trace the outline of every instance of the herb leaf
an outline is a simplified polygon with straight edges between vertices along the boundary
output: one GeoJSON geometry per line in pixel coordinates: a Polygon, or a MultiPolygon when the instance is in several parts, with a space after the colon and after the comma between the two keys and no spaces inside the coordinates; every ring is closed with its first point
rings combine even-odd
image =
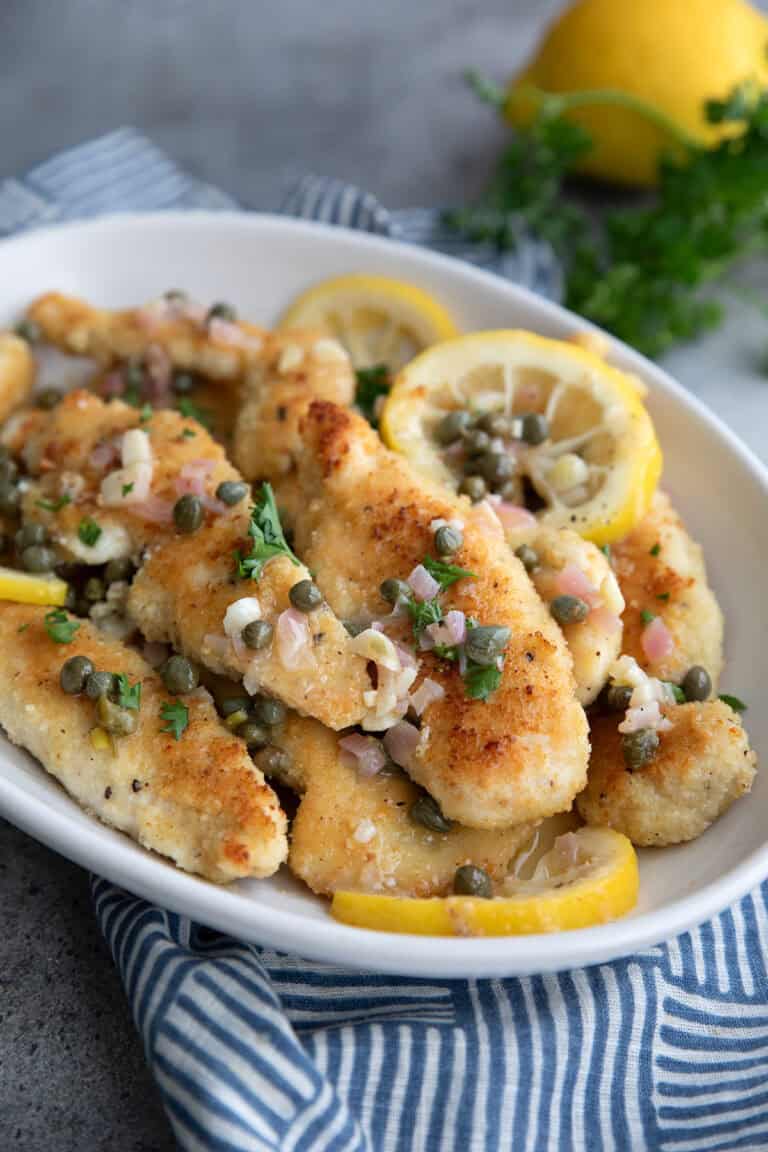
{"type": "Polygon", "coordinates": [[[75,634],[80,627],[79,622],[70,619],[65,611],[61,608],[55,608],[47,612],[44,618],[44,622],[47,634],[54,642],[63,644],[72,642],[75,634]]]}
{"type": "Polygon", "coordinates": [[[465,691],[467,696],[473,699],[485,700],[498,688],[501,681],[502,673],[497,667],[480,665],[470,662],[464,677],[465,691]]]}
{"type": "Polygon", "coordinates": [[[179,741],[189,722],[189,710],[187,706],[178,700],[171,703],[166,703],[161,706],[160,715],[165,722],[161,729],[162,732],[172,734],[175,740],[179,741]]]}
{"type": "Polygon", "coordinates": [[[69,494],[65,493],[56,500],[46,499],[40,499],[35,501],[35,505],[47,511],[54,513],[58,512],[64,507],[71,503],[72,498],[69,494]]]}
{"type": "Polygon", "coordinates": [[[122,485],[122,496],[124,497],[132,491],[134,487],[134,483],[130,482],[122,485]]]}
{"type": "Polygon", "coordinates": [[[80,522],[78,528],[78,538],[87,546],[92,547],[95,545],[102,534],[102,530],[96,521],[89,517],[85,517],[80,522]]]}
{"type": "Polygon", "coordinates": [[[183,417],[195,420],[205,428],[210,430],[211,424],[211,414],[208,410],[200,408],[192,400],[187,397],[180,397],[177,403],[177,408],[179,412],[183,417]]]}
{"type": "Polygon", "coordinates": [[[126,709],[139,711],[141,698],[141,681],[131,685],[127,676],[122,673],[115,674],[115,680],[118,696],[117,703],[126,709]]]}
{"type": "Polygon", "coordinates": [[[412,619],[414,634],[418,638],[428,625],[441,622],[443,618],[442,608],[437,598],[421,602],[413,600],[407,601],[407,607],[412,619]]]}
{"type": "Polygon", "coordinates": [[[251,513],[251,518],[248,531],[252,542],[250,552],[245,556],[239,551],[235,553],[235,571],[239,578],[259,579],[268,560],[276,556],[285,555],[298,567],[301,563],[289,546],[285,538],[271,485],[265,482],[262,486],[251,513]]]}
{"type": "Polygon", "coordinates": [[[684,704],[686,701],[686,697],[681,687],[673,682],[665,682],[665,686],[672,691],[676,704],[684,704]]]}
{"type": "Polygon", "coordinates": [[[427,556],[422,562],[423,566],[440,585],[441,592],[463,578],[476,578],[476,574],[470,571],[444,561],[427,556]]]}
{"type": "Polygon", "coordinates": [[[735,711],[739,713],[743,712],[747,710],[747,705],[740,698],[727,694],[720,694],[719,699],[728,705],[735,711]]]}
{"type": "Polygon", "coordinates": [[[656,618],[655,614],[644,608],[641,612],[641,619],[644,625],[648,625],[656,618]]]}
{"type": "Polygon", "coordinates": [[[651,556],[656,557],[660,554],[661,548],[660,542],[657,541],[654,545],[650,548],[649,553],[651,556]]]}
{"type": "Polygon", "coordinates": [[[379,398],[388,394],[392,381],[388,365],[381,363],[373,366],[356,370],[356,387],[355,402],[361,413],[373,427],[378,427],[378,421],[376,411],[379,398]]]}

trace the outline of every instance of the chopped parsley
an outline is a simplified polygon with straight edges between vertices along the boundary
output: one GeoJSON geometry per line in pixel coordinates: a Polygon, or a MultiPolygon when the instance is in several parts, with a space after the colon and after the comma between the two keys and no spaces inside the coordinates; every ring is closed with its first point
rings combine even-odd
{"type": "Polygon", "coordinates": [[[132,491],[134,487],[134,483],[130,482],[122,485],[122,496],[124,497],[132,491]]]}
{"type": "Polygon", "coordinates": [[[356,370],[356,387],[355,402],[361,413],[373,427],[378,427],[377,407],[379,398],[388,395],[391,385],[391,376],[388,366],[382,363],[368,367],[356,370]]]}
{"type": "Polygon", "coordinates": [[[643,624],[648,625],[656,618],[655,614],[645,609],[643,609],[640,614],[643,624]]]}
{"type": "Polygon", "coordinates": [[[210,430],[211,422],[211,414],[208,410],[200,408],[192,400],[187,397],[180,397],[177,403],[177,409],[183,417],[195,420],[205,428],[210,430]]]}
{"type": "Polygon", "coordinates": [[[53,513],[57,512],[72,502],[72,498],[69,494],[65,493],[56,500],[44,499],[40,499],[35,502],[36,506],[53,513]]]}
{"type": "Polygon", "coordinates": [[[17,628],[17,633],[21,633],[26,631],[30,626],[30,622],[26,622],[17,628]]]}
{"type": "Polygon", "coordinates": [[[610,564],[612,562],[612,555],[611,548],[610,544],[605,544],[600,546],[600,550],[604,555],[610,564]]]}
{"type": "Polygon", "coordinates": [[[148,402],[142,405],[140,412],[140,422],[144,424],[151,420],[153,413],[153,408],[148,402]]]}
{"type": "Polygon", "coordinates": [[[179,740],[188,726],[189,720],[189,710],[187,706],[179,701],[161,705],[160,716],[165,722],[160,731],[174,735],[175,740],[179,740]]]}
{"type": "Polygon", "coordinates": [[[411,617],[415,636],[417,640],[428,625],[441,622],[443,618],[442,608],[438,600],[435,599],[419,602],[412,599],[406,602],[406,606],[411,617]]]}
{"type": "Polygon", "coordinates": [[[138,711],[140,707],[141,699],[141,682],[131,685],[127,676],[122,673],[115,674],[115,682],[117,694],[117,703],[126,709],[138,711]]]}
{"type": "Polygon", "coordinates": [[[55,608],[46,613],[44,620],[46,630],[48,635],[54,642],[63,644],[72,642],[75,634],[80,627],[79,622],[70,619],[65,611],[61,608],[55,608]]]}
{"type": "Polygon", "coordinates": [[[475,574],[470,571],[444,561],[427,556],[423,562],[423,566],[440,585],[440,591],[444,590],[463,578],[475,578],[475,574]]]}
{"type": "Polygon", "coordinates": [[[729,706],[735,711],[739,713],[743,712],[747,710],[747,705],[740,698],[727,694],[720,694],[718,698],[729,706]]]}
{"type": "Polygon", "coordinates": [[[649,550],[649,554],[654,557],[656,557],[660,554],[661,548],[660,542],[656,542],[649,550]]]}
{"type": "Polygon", "coordinates": [[[92,547],[96,544],[102,534],[102,530],[96,521],[89,517],[85,517],[80,522],[78,529],[78,536],[81,542],[87,546],[92,547]]]}
{"type": "Polygon", "coordinates": [[[670,597],[670,592],[664,592],[656,595],[656,599],[660,601],[665,601],[663,602],[669,601],[670,597]]]}
{"type": "Polygon", "coordinates": [[[241,579],[259,579],[267,562],[274,557],[282,555],[287,556],[297,567],[301,563],[289,546],[285,538],[271,485],[265,482],[262,486],[251,513],[251,517],[248,531],[251,542],[250,552],[244,556],[239,550],[235,553],[235,573],[241,579]]]}
{"type": "Polygon", "coordinates": [[[465,692],[468,697],[485,701],[500,685],[502,674],[501,670],[495,666],[486,666],[470,662],[464,676],[465,692]]]}
{"type": "Polygon", "coordinates": [[[195,438],[197,434],[195,430],[191,428],[184,428],[182,431],[182,438],[195,438]]]}
{"type": "Polygon", "coordinates": [[[683,704],[686,702],[686,698],[685,694],[680,686],[671,682],[664,681],[664,685],[673,693],[676,704],[683,704]]]}

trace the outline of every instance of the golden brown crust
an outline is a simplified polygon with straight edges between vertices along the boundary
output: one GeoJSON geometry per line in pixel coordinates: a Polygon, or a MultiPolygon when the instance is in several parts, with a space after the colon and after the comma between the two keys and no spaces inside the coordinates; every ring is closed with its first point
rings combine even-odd
{"type": "Polygon", "coordinates": [[[241,876],[264,876],[275,872],[287,851],[285,819],[275,795],[249,757],[245,745],[222,726],[208,694],[202,689],[183,699],[189,710],[189,725],[179,741],[162,731],[161,706],[175,701],[166,692],[160,678],[134,650],[99,633],[89,622],[83,621],[70,644],[54,644],[44,625],[45,609],[5,603],[0,606],[0,637],[5,655],[0,670],[0,719],[10,739],[30,750],[82,806],[148,847],[172,858],[181,867],[222,883],[241,876]],[[86,655],[98,669],[126,673],[131,683],[142,682],[137,731],[116,741],[116,754],[94,750],[88,733],[97,725],[96,705],[85,696],[65,695],[58,682],[62,663],[75,655],[86,655]]]}
{"type": "Polygon", "coordinates": [[[621,718],[611,714],[592,717],[590,731],[592,747],[587,788],[577,800],[578,810],[588,824],[609,825],[625,834],[638,846],[662,846],[695,839],[738,798],[750,790],[756,767],[756,758],[737,714],[720,700],[668,706],[663,710],[674,727],[660,734],[659,750],[648,766],[630,773],[625,766],[618,724],[621,718]]]}
{"type": "Polygon", "coordinates": [[[612,561],[625,600],[623,652],[634,657],[643,669],[654,677],[679,683],[692,665],[700,665],[708,670],[715,688],[722,668],[723,621],[719,606],[708,583],[701,549],[689,536],[683,523],[664,493],[657,491],[648,514],[628,537],[612,546],[612,561]],[[672,634],[675,648],[662,660],[649,661],[643,650],[642,637],[645,625],[642,612],[650,612],[661,619],[672,634]]]}
{"type": "Polygon", "coordinates": [[[444,596],[444,603],[484,623],[510,626],[511,634],[501,685],[487,703],[469,698],[455,669],[426,652],[421,673],[442,685],[446,696],[428,707],[422,719],[422,741],[410,774],[437,798],[447,816],[473,827],[507,827],[569,808],[575,794],[583,787],[588,749],[585,716],[575,699],[571,662],[563,639],[502,536],[484,533],[467,503],[415,474],[406,461],[387,450],[361,416],[328,403],[314,401],[302,426],[305,448],[299,463],[299,480],[306,505],[296,525],[296,543],[336,612],[345,617],[388,612],[378,590],[385,577],[404,578],[432,550],[434,518],[464,519],[464,545],[452,560],[478,575],[455,584],[444,596]]]}
{"type": "Polygon", "coordinates": [[[28,343],[14,334],[0,332],[0,422],[4,422],[13,410],[20,406],[28,397],[31,392],[35,377],[35,364],[28,343]]]}

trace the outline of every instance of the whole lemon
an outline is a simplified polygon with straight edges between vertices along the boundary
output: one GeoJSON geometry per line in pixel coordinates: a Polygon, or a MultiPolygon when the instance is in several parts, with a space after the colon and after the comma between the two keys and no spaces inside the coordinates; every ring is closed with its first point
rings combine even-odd
{"type": "Polygon", "coordinates": [[[714,144],[729,129],[707,123],[703,105],[709,99],[723,99],[741,82],[754,81],[761,87],[768,85],[768,19],[744,0],[576,0],[551,26],[533,59],[509,87],[505,114],[513,124],[524,124],[531,118],[534,102],[524,92],[531,85],[552,93],[617,90],[648,108],[650,116],[638,109],[613,103],[609,92],[589,104],[569,108],[564,115],[588,129],[594,146],[580,163],[580,170],[598,178],[631,185],[649,186],[655,184],[659,155],[674,150],[675,137],[683,136],[702,144],[714,144]]]}

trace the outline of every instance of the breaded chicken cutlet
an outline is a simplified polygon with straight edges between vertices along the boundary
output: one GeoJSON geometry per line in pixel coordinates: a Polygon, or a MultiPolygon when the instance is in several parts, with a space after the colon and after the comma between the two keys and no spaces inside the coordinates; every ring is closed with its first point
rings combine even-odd
{"type": "Polygon", "coordinates": [[[499,536],[483,533],[469,513],[469,503],[424,480],[401,458],[386,449],[362,416],[328,403],[314,401],[301,425],[304,449],[299,459],[298,478],[306,507],[295,526],[297,548],[311,566],[332,607],[346,618],[384,615],[387,609],[378,588],[385,577],[404,579],[433,549],[434,521],[466,517],[462,544],[451,561],[475,575],[452,585],[445,594],[445,605],[487,624],[509,628],[510,636],[500,683],[487,702],[469,697],[457,669],[429,652],[418,652],[422,675],[441,687],[443,695],[423,710],[420,743],[407,767],[410,775],[437,799],[446,816],[470,827],[503,828],[568,809],[585,780],[588,750],[586,718],[575,697],[571,660],[562,637],[520,564],[499,536]]]}
{"type": "Polygon", "coordinates": [[[35,376],[35,366],[28,342],[11,332],[0,333],[0,423],[6,420],[10,414],[28,398],[31,392],[35,376]]]}
{"type": "Polygon", "coordinates": [[[0,606],[0,637],[5,658],[0,664],[0,721],[10,739],[33,754],[83,808],[151,849],[171,858],[180,867],[220,883],[240,877],[272,875],[287,856],[286,820],[275,795],[248,754],[245,744],[223,727],[204,688],[185,698],[189,723],[178,741],[167,731],[160,709],[174,703],[158,674],[136,652],[121,643],[105,639],[89,622],[83,621],[68,643],[55,643],[46,627],[46,609],[5,603],[0,606]],[[131,685],[142,684],[135,731],[115,738],[114,746],[95,747],[91,733],[99,724],[97,704],[85,695],[67,695],[59,684],[62,664],[75,656],[87,657],[96,669],[126,675],[131,685]]]}

